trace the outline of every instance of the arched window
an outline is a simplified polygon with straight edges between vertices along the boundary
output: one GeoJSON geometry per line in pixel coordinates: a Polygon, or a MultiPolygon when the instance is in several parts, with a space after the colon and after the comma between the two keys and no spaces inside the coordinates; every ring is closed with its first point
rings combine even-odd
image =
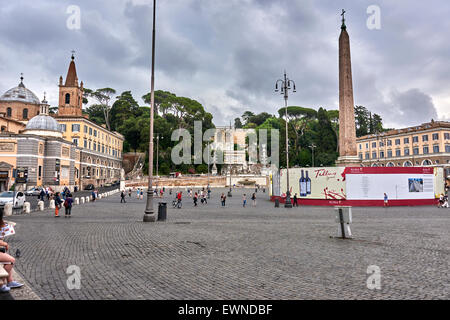
{"type": "Polygon", "coordinates": [[[390,161],[387,165],[387,167],[395,167],[395,164],[391,162],[390,161]]]}
{"type": "Polygon", "coordinates": [[[7,108],[7,117],[11,117],[12,115],[12,109],[11,108],[7,108]]]}
{"type": "Polygon", "coordinates": [[[412,167],[413,165],[410,161],[406,161],[403,166],[406,167],[412,167]]]}
{"type": "Polygon", "coordinates": [[[23,118],[24,120],[28,119],[28,109],[26,108],[24,109],[23,110],[23,118]]]}
{"type": "Polygon", "coordinates": [[[70,95],[68,92],[65,96],[65,104],[70,104],[70,95]]]}
{"type": "Polygon", "coordinates": [[[429,160],[424,160],[422,164],[424,166],[431,166],[432,164],[433,163],[429,160]]]}

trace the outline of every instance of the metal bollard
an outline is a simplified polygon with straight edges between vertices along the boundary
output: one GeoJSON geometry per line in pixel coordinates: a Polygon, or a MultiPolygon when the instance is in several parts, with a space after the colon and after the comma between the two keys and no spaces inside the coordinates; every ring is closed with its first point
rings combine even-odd
{"type": "Polygon", "coordinates": [[[84,204],[85,202],[85,198],[83,197],[81,197],[81,204],[84,204]]]}
{"type": "Polygon", "coordinates": [[[89,203],[90,201],[90,197],[86,197],[86,203],[89,203]]]}
{"type": "Polygon", "coordinates": [[[44,202],[43,201],[39,201],[38,203],[38,207],[39,211],[44,211],[44,202]]]}
{"type": "Polygon", "coordinates": [[[79,205],[80,201],[80,199],[79,198],[75,198],[74,203],[75,205],[79,205]]]}
{"type": "Polygon", "coordinates": [[[51,209],[55,209],[55,200],[50,200],[49,207],[51,209]]]}
{"type": "Polygon", "coordinates": [[[30,202],[25,202],[23,208],[23,212],[27,214],[29,214],[31,211],[31,206],[30,202]]]}

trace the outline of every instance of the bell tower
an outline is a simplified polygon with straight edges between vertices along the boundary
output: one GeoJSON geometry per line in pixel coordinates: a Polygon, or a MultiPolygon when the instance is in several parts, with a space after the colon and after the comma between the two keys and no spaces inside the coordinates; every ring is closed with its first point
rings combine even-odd
{"type": "Polygon", "coordinates": [[[73,51],[65,83],[63,85],[63,78],[61,75],[59,82],[59,106],[58,115],[63,116],[82,116],[83,92],[83,81],[79,86],[75,63],[74,51],[73,51]]]}

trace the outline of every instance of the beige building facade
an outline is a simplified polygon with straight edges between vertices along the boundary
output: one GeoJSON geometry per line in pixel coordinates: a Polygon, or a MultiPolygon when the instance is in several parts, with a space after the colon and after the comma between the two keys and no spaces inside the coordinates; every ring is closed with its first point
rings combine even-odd
{"type": "Polygon", "coordinates": [[[369,167],[367,166],[375,167],[379,166],[396,167],[429,166],[434,166],[443,167],[449,176],[450,160],[450,122],[440,121],[433,121],[417,126],[390,131],[376,135],[365,136],[357,139],[357,143],[358,155],[362,166],[369,167]]]}

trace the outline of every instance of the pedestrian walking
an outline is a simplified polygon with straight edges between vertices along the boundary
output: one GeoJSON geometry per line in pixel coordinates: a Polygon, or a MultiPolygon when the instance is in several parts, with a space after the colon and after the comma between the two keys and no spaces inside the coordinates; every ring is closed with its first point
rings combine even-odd
{"type": "Polygon", "coordinates": [[[244,194],[242,200],[243,198],[243,206],[245,209],[247,201],[246,194],[244,194]]]}
{"type": "Polygon", "coordinates": [[[385,192],[384,195],[384,207],[388,207],[389,206],[388,203],[388,196],[385,192]]]}
{"type": "Polygon", "coordinates": [[[253,194],[251,200],[252,198],[252,203],[253,207],[256,207],[256,193],[253,194]]]}
{"type": "Polygon", "coordinates": [[[122,190],[121,193],[121,203],[126,203],[125,197],[126,197],[125,191],[122,190]]]}
{"type": "Polygon", "coordinates": [[[96,200],[96,192],[93,190],[91,194],[92,198],[92,201],[95,202],[96,200]]]}
{"type": "Polygon", "coordinates": [[[139,199],[140,197],[140,188],[137,189],[137,194],[136,198],[139,199]]]}
{"type": "Polygon", "coordinates": [[[293,199],[293,203],[294,207],[298,207],[298,199],[297,194],[296,192],[293,199]]]}
{"type": "Polygon", "coordinates": [[[57,192],[54,197],[55,203],[55,217],[59,217],[59,209],[61,208],[62,202],[60,195],[60,194],[61,193],[57,192]]]}
{"type": "Polygon", "coordinates": [[[71,213],[73,202],[72,195],[69,193],[64,203],[65,211],[65,217],[71,217],[71,213]]]}
{"type": "Polygon", "coordinates": [[[44,189],[41,189],[40,194],[39,200],[40,199],[42,201],[44,201],[44,197],[46,194],[44,189]]]}
{"type": "Polygon", "coordinates": [[[193,202],[194,200],[194,205],[196,208],[198,204],[197,203],[198,199],[198,195],[197,191],[194,195],[193,202]]]}
{"type": "Polygon", "coordinates": [[[144,192],[143,188],[140,192],[140,199],[143,200],[144,196],[144,192]]]}
{"type": "Polygon", "coordinates": [[[128,191],[129,197],[130,198],[131,198],[132,192],[131,187],[128,191]]]}
{"type": "Polygon", "coordinates": [[[226,197],[224,193],[222,193],[221,198],[221,203],[222,207],[225,207],[226,199],[226,197]]]}

